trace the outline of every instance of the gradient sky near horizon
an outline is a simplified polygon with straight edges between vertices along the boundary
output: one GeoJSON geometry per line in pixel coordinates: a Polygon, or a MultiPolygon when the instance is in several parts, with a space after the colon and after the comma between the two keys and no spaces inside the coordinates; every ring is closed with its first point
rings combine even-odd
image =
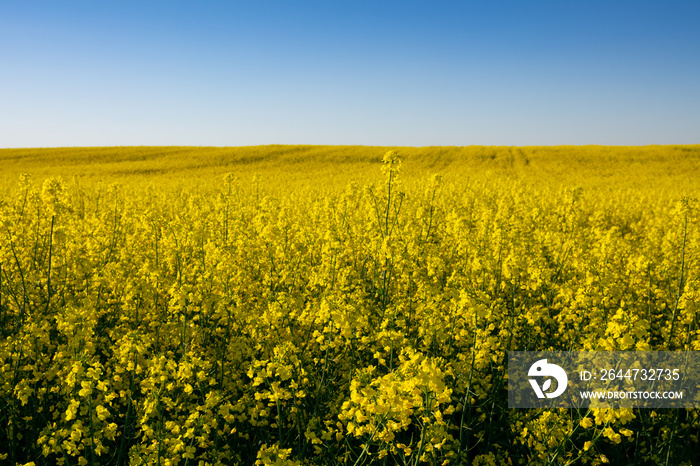
{"type": "Polygon", "coordinates": [[[344,1],[42,1],[0,2],[0,147],[159,145],[232,146],[267,144],[345,144],[419,146],[435,145],[700,144],[700,2],[656,1],[344,1]]]}

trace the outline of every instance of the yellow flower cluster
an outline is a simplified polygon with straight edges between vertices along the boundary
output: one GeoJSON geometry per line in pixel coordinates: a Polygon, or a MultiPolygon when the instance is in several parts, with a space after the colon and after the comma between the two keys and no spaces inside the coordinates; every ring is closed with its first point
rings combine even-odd
{"type": "Polygon", "coordinates": [[[445,376],[440,367],[440,361],[432,361],[420,353],[407,349],[398,354],[397,368],[382,376],[376,376],[377,369],[374,365],[366,367],[350,382],[350,399],[343,403],[339,416],[349,434],[364,441],[363,454],[372,454],[371,446],[376,446],[376,453],[381,459],[388,454],[409,457],[416,456],[411,462],[435,460],[445,443],[453,438],[448,434],[443,414],[450,415],[454,413],[454,407],[450,405],[452,391],[444,383],[445,376]],[[419,435],[415,438],[404,434],[413,425],[419,435]]]}
{"type": "MultiPolygon", "coordinates": [[[[376,148],[270,147],[217,150],[168,149],[173,165],[153,148],[93,149],[95,155],[121,153],[126,165],[105,164],[94,169],[104,183],[63,173],[68,182],[27,159],[39,176],[23,175],[0,185],[0,462],[12,465],[158,465],[509,464],[691,464],[700,454],[698,413],[692,410],[509,410],[507,404],[507,350],[699,350],[700,248],[698,185],[690,181],[700,159],[700,147],[622,148],[409,148],[382,153],[376,148]]],[[[90,149],[73,149],[75,175],[90,163],[90,149]]],[[[64,171],[67,150],[47,150],[64,171]]],[[[0,151],[0,167],[14,157],[21,153],[0,151]]]]}

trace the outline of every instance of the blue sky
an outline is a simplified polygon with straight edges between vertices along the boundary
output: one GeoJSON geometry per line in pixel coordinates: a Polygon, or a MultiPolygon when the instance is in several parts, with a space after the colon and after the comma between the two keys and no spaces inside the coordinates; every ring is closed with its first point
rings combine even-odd
{"type": "Polygon", "coordinates": [[[41,1],[0,1],[0,147],[155,145],[232,146],[266,144],[453,145],[662,144],[700,144],[700,2],[648,1],[407,1],[403,2],[323,1],[41,1]]]}

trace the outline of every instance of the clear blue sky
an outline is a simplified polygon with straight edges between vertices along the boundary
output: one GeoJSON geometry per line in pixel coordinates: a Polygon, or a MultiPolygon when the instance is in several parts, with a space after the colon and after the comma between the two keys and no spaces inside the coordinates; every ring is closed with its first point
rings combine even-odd
{"type": "Polygon", "coordinates": [[[700,144],[700,1],[514,1],[252,1],[0,1],[0,147],[37,147],[111,145],[201,145],[230,146],[264,144],[460,145],[649,144],[700,144]]]}

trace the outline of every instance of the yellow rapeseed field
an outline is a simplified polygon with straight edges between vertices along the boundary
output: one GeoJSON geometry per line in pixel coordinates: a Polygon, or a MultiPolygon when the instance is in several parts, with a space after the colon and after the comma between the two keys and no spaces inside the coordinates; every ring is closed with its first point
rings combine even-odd
{"type": "Polygon", "coordinates": [[[0,463],[12,465],[265,465],[630,464],[699,464],[700,420],[696,410],[517,410],[507,408],[507,350],[700,350],[697,310],[700,302],[700,146],[589,147],[442,147],[266,146],[237,148],[146,147],[0,150],[0,463]]]}

